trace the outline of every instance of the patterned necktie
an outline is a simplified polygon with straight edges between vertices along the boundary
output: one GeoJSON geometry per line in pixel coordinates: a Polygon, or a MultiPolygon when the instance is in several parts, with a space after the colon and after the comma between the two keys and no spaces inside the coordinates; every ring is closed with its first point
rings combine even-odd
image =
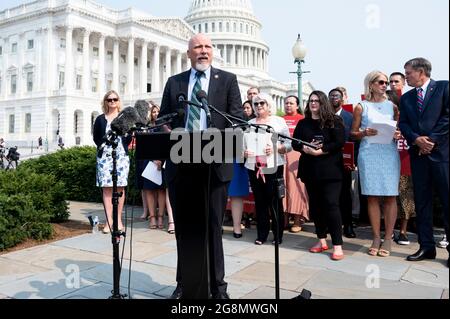
{"type": "Polygon", "coordinates": [[[417,103],[419,112],[422,113],[424,108],[424,101],[423,90],[424,89],[420,88],[418,89],[417,90],[417,103]]]}
{"type": "MultiPolygon", "coordinates": [[[[189,131],[199,131],[200,129],[200,109],[194,106],[190,106],[189,108],[188,125],[187,127],[189,131]]],[[[191,101],[197,104],[201,105],[196,96],[197,93],[201,90],[202,90],[201,79],[204,75],[204,72],[198,71],[195,73],[196,82],[193,88],[191,96],[191,101]]]]}

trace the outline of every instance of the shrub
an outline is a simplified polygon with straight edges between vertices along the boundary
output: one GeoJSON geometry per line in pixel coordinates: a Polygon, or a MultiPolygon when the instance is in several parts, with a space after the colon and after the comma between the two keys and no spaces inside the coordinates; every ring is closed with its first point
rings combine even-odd
{"type": "Polygon", "coordinates": [[[68,219],[69,215],[68,206],[65,197],[64,184],[56,180],[56,178],[52,175],[38,174],[29,169],[23,168],[14,171],[2,172],[0,175],[0,193],[7,196],[11,196],[20,194],[30,199],[34,208],[38,211],[49,215],[51,222],[60,222],[68,219]]]}
{"type": "Polygon", "coordinates": [[[96,165],[96,154],[95,147],[75,147],[68,149],[58,151],[54,153],[42,156],[38,158],[28,160],[19,165],[19,170],[26,169],[30,169],[38,173],[48,175],[54,175],[57,180],[64,183],[67,199],[71,200],[93,202],[97,202],[101,201],[101,197],[98,191],[94,191],[95,187],[96,165]]]}
{"type": "MultiPolygon", "coordinates": [[[[63,182],[68,200],[91,202],[102,202],[101,193],[98,187],[96,187],[96,147],[85,146],[83,147],[75,147],[58,151],[54,153],[42,156],[38,158],[25,161],[19,166],[19,170],[30,169],[37,173],[56,176],[56,180],[63,182]]],[[[134,151],[130,151],[130,169],[128,181],[127,195],[126,197],[128,203],[140,201],[140,191],[136,189],[135,178],[134,151]]]]}
{"type": "Polygon", "coordinates": [[[52,236],[52,227],[49,222],[50,216],[48,213],[42,210],[37,210],[34,205],[30,195],[20,194],[9,196],[0,193],[0,251],[14,246],[28,238],[32,238],[38,240],[49,238],[52,236]]]}

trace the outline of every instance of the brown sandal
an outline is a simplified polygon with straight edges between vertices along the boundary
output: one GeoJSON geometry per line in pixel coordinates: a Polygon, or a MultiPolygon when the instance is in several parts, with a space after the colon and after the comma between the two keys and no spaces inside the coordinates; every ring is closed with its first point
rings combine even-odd
{"type": "Polygon", "coordinates": [[[368,254],[371,256],[377,256],[379,251],[381,242],[381,238],[374,238],[371,246],[368,250],[368,254]]]}
{"type": "Polygon", "coordinates": [[[158,229],[163,229],[164,227],[163,216],[158,216],[157,223],[157,225],[158,229]]]}
{"type": "Polygon", "coordinates": [[[382,257],[386,257],[390,256],[392,243],[392,239],[387,240],[385,239],[380,248],[378,252],[378,256],[382,257]]]}
{"type": "Polygon", "coordinates": [[[154,216],[150,216],[149,219],[150,220],[149,227],[151,229],[157,229],[156,221],[156,217],[154,216]]]}

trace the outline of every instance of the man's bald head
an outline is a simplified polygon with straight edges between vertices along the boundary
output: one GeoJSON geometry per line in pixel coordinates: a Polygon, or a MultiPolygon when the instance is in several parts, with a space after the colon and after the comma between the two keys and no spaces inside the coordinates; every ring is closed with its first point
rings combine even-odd
{"type": "Polygon", "coordinates": [[[213,48],[211,39],[203,33],[200,33],[193,36],[189,41],[189,46],[187,54],[191,62],[191,66],[195,69],[199,71],[204,71],[209,68],[212,63],[213,57],[213,48]]]}

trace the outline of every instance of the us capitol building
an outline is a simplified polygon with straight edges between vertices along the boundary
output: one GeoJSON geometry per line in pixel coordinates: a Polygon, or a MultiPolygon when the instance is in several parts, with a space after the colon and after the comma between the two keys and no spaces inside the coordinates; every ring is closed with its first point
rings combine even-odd
{"type": "MultiPolygon", "coordinates": [[[[160,102],[165,83],[169,77],[191,68],[186,53],[189,38],[199,32],[208,34],[213,42],[215,53],[214,66],[237,74],[243,102],[249,87],[256,86],[273,97],[278,109],[282,109],[285,95],[297,93],[297,85],[282,83],[269,76],[269,47],[263,40],[261,34],[262,25],[254,15],[251,0],[193,0],[186,19],[158,17],[131,8],[124,10],[115,10],[89,0],[37,0],[0,12],[0,135],[9,145],[28,146],[33,142],[35,146],[39,135],[51,145],[55,145],[59,135],[63,137],[66,146],[81,145],[93,145],[92,134],[94,120],[101,112],[100,102],[107,90],[114,89],[121,95],[124,105],[129,105],[140,99],[150,99],[160,102]]],[[[303,90],[305,99],[314,88],[306,81],[303,90]]]]}

